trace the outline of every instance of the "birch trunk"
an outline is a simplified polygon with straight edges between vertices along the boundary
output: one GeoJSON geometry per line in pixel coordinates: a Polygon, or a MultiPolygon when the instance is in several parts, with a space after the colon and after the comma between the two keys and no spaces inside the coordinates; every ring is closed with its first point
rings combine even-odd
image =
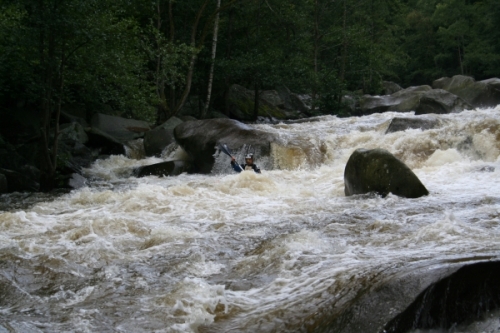
{"type": "Polygon", "coordinates": [[[211,62],[209,76],[206,102],[200,119],[204,119],[208,113],[211,97],[212,88],[214,73],[214,68],[216,53],[218,35],[219,17],[219,11],[221,3],[221,0],[217,0],[217,6],[216,10],[217,12],[214,24],[213,38],[212,43],[212,47],[211,62]]]}

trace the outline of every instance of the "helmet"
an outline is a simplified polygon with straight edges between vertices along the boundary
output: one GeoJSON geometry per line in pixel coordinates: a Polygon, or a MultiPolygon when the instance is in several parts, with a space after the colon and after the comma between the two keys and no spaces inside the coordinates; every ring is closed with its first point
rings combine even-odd
{"type": "Polygon", "coordinates": [[[245,159],[253,159],[253,154],[247,154],[245,157],[245,159]]]}

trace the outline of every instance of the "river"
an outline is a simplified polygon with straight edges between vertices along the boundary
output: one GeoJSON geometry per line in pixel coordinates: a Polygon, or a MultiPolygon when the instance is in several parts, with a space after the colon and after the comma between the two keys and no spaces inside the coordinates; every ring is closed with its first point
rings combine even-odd
{"type": "MultiPolygon", "coordinates": [[[[380,332],[388,321],[404,310],[426,286],[467,263],[496,262],[500,257],[500,106],[439,116],[441,126],[430,130],[413,129],[385,134],[392,118],[402,116],[412,118],[414,113],[387,113],[348,118],[325,116],[306,123],[251,126],[277,134],[284,142],[294,140],[293,148],[273,147],[270,161],[255,161],[265,167],[260,175],[252,172],[233,173],[226,155],[216,154],[216,167],[211,175],[182,175],[175,177],[132,177],[132,168],[165,160],[158,158],[135,159],[120,155],[97,161],[84,172],[89,181],[86,186],[61,195],[30,201],[19,194],[2,195],[4,209],[0,211],[0,333],[71,332],[380,332]],[[405,162],[429,190],[430,195],[416,199],[405,199],[391,194],[384,198],[374,194],[345,197],[343,175],[346,162],[356,148],[384,148],[405,162]]],[[[500,313],[491,310],[483,319],[454,328],[456,332],[500,332],[500,313]]],[[[449,332],[423,329],[414,332],[449,332]]]]}

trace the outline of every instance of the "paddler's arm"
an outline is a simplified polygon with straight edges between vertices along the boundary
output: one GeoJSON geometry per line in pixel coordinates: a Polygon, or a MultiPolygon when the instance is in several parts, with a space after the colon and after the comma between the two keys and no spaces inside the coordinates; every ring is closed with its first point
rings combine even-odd
{"type": "Polygon", "coordinates": [[[231,156],[231,165],[234,170],[235,171],[239,173],[242,171],[242,168],[236,163],[235,158],[231,156]]]}

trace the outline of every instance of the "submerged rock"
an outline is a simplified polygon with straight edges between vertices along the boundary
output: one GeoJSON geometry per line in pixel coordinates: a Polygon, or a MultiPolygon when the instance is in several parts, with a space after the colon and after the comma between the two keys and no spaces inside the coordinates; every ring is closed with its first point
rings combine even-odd
{"type": "Polygon", "coordinates": [[[441,125],[440,119],[435,116],[421,116],[419,117],[397,117],[393,118],[387,130],[386,129],[386,134],[400,131],[404,131],[408,129],[419,129],[426,130],[435,128],[441,125]]]}
{"type": "Polygon", "coordinates": [[[345,196],[375,192],[383,196],[392,193],[399,196],[409,198],[417,198],[428,194],[427,190],[414,173],[401,161],[385,149],[375,149],[371,150],[361,149],[357,149],[350,157],[346,165],[344,173],[345,191],[345,196]]]}
{"type": "Polygon", "coordinates": [[[135,169],[133,173],[136,177],[143,177],[152,175],[159,176],[175,176],[180,174],[184,172],[188,172],[191,166],[190,163],[183,161],[166,161],[168,162],[163,162],[155,164],[140,167],[135,169]]]}

